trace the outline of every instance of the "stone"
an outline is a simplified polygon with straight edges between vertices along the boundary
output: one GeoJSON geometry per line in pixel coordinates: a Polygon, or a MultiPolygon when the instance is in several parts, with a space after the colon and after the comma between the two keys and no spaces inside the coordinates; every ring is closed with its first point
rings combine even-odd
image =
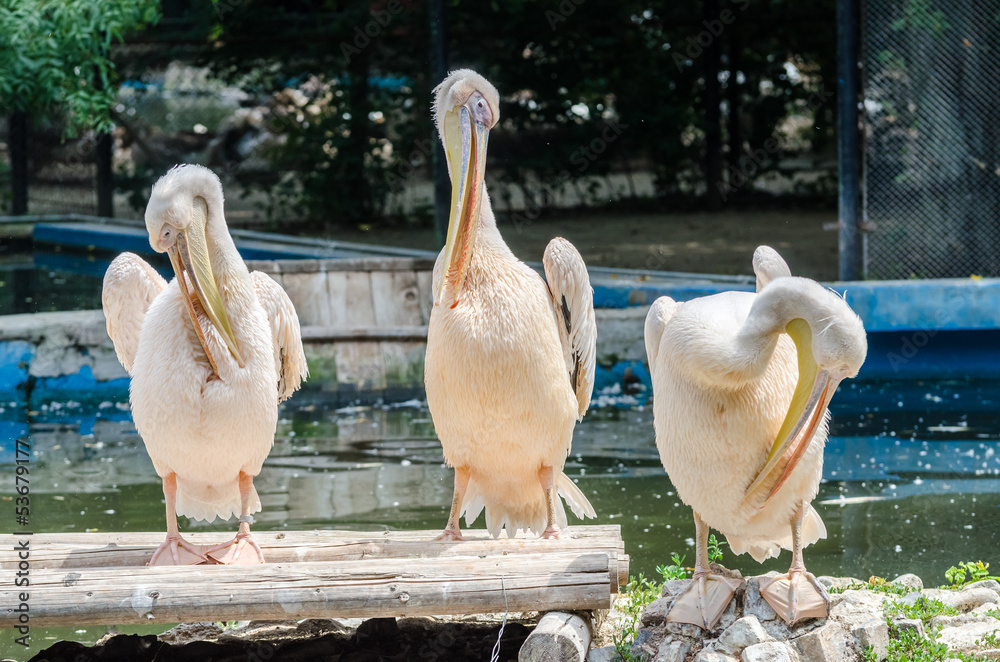
{"type": "Polygon", "coordinates": [[[678,640],[671,640],[667,639],[661,643],[652,662],[684,662],[690,648],[690,644],[684,641],[678,640]]]}
{"type": "Polygon", "coordinates": [[[847,631],[840,623],[827,621],[824,625],[794,639],[791,643],[801,659],[813,662],[843,662],[847,657],[848,648],[847,631]]]}
{"type": "Polygon", "coordinates": [[[816,579],[821,585],[828,589],[845,587],[853,585],[859,585],[864,583],[860,580],[852,577],[842,577],[820,576],[816,579]]]}
{"type": "Polygon", "coordinates": [[[926,599],[937,599],[946,605],[954,608],[961,612],[967,612],[986,604],[997,602],[998,594],[990,588],[969,586],[960,591],[929,589],[923,592],[926,599]]]}
{"type": "Polygon", "coordinates": [[[873,617],[863,623],[852,628],[851,633],[862,652],[870,646],[879,661],[887,656],[889,641],[889,628],[883,617],[873,617]]]}
{"type": "Polygon", "coordinates": [[[650,627],[664,624],[666,615],[674,601],[675,596],[669,596],[656,599],[645,608],[641,616],[641,622],[644,627],[650,627]]]}
{"type": "Polygon", "coordinates": [[[1000,597],[1000,582],[993,579],[985,579],[970,584],[965,587],[965,589],[980,588],[985,588],[996,592],[1000,597]]]}
{"type": "Polygon", "coordinates": [[[968,623],[958,627],[948,627],[939,632],[938,641],[946,644],[951,648],[963,651],[970,651],[976,647],[976,640],[991,633],[997,633],[999,624],[994,618],[991,622],[985,620],[980,622],[968,623]]]}
{"type": "Polygon", "coordinates": [[[617,650],[614,646],[606,646],[590,650],[586,658],[586,662],[616,662],[620,660],[617,650]]]}
{"type": "MultiPolygon", "coordinates": [[[[777,615],[760,593],[760,585],[758,577],[752,577],[747,580],[744,601],[744,615],[756,617],[761,622],[770,621],[776,619],[777,615]]],[[[776,575],[779,573],[769,573],[769,575],[776,575]]]]}
{"type": "Polygon", "coordinates": [[[717,650],[703,649],[693,658],[693,662],[738,662],[738,659],[725,654],[717,650]]]}
{"type": "Polygon", "coordinates": [[[900,576],[890,582],[895,585],[900,585],[908,589],[918,591],[923,590],[924,586],[923,582],[920,577],[911,573],[907,573],[900,576]]]}
{"type": "Polygon", "coordinates": [[[179,645],[194,641],[211,640],[215,640],[223,633],[223,629],[214,623],[210,622],[199,622],[197,623],[182,623],[159,635],[157,639],[162,642],[179,645]]]}
{"type": "Polygon", "coordinates": [[[691,581],[690,579],[683,579],[681,580],[669,580],[664,583],[661,595],[665,597],[671,596],[675,597],[685,591],[688,587],[691,581]]]}
{"type": "MultiPolygon", "coordinates": [[[[743,650],[740,658],[742,662],[795,662],[794,654],[791,648],[787,644],[780,642],[763,642],[749,647],[743,650]]],[[[809,662],[820,662],[819,660],[815,661],[809,658],[809,662]]]]}
{"type": "Polygon", "coordinates": [[[838,596],[837,594],[831,595],[831,605],[830,616],[831,620],[844,621],[850,629],[867,621],[874,615],[881,615],[883,611],[882,605],[889,597],[866,590],[848,590],[838,596]]]}
{"type": "Polygon", "coordinates": [[[893,621],[893,626],[901,632],[909,630],[915,631],[916,634],[921,638],[927,637],[926,636],[924,625],[922,621],[918,619],[908,619],[898,618],[893,621]]]}
{"type": "Polygon", "coordinates": [[[718,640],[718,646],[721,651],[733,654],[739,654],[743,649],[756,644],[772,640],[772,638],[764,629],[757,617],[751,615],[740,618],[722,632],[718,640]]]}

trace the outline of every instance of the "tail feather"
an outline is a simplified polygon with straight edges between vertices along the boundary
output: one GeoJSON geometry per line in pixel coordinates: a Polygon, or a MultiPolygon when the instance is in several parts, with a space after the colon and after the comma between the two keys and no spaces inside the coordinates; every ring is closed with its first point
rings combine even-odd
{"type": "Polygon", "coordinates": [[[589,518],[596,518],[596,513],[593,507],[587,498],[577,485],[565,473],[560,472],[555,480],[557,491],[563,498],[570,507],[571,511],[580,519],[589,518]]]}
{"type": "MultiPolygon", "coordinates": [[[[471,526],[484,510],[487,530],[496,539],[505,527],[509,537],[515,537],[518,531],[529,531],[541,535],[547,524],[547,508],[544,493],[536,484],[522,486],[517,494],[517,503],[510,492],[503,494],[491,494],[474,477],[469,480],[462,508],[467,528],[471,526]]],[[[576,516],[582,519],[586,517],[597,517],[593,507],[578,486],[565,473],[559,472],[555,480],[557,492],[565,501],[576,516]]],[[[561,527],[567,526],[567,519],[564,507],[557,506],[557,524],[561,527]]]]}
{"type": "MultiPolygon", "coordinates": [[[[726,536],[731,549],[736,554],[749,553],[758,562],[762,562],[770,558],[778,557],[782,548],[791,550],[793,546],[792,536],[789,528],[789,533],[785,536],[771,540],[756,538],[746,538],[738,536],[726,536]]],[[[802,524],[802,537],[803,547],[807,546],[827,537],[827,530],[821,517],[811,505],[807,505],[802,524]]]]}
{"type": "MultiPolygon", "coordinates": [[[[206,520],[210,522],[218,518],[227,519],[241,514],[241,500],[238,483],[235,481],[224,489],[207,489],[201,485],[186,483],[180,478],[177,483],[176,502],[176,514],[198,520],[206,520]]],[[[252,486],[250,498],[250,513],[261,511],[261,503],[256,487],[252,486]]]]}

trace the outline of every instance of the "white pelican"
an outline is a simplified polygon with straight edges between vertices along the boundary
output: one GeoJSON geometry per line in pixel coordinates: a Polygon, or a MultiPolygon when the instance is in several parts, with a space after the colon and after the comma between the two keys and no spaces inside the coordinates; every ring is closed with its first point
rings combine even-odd
{"type": "Polygon", "coordinates": [[[435,90],[434,113],[437,130],[447,153],[452,185],[452,205],[447,240],[434,268],[434,306],[430,317],[425,365],[425,383],[429,408],[448,463],[455,468],[454,496],[448,523],[438,540],[462,540],[458,519],[464,510],[468,526],[485,507],[486,526],[495,538],[505,526],[511,538],[520,530],[530,530],[546,538],[558,538],[567,518],[557,495],[561,495],[577,516],[596,516],[588,500],[562,470],[570,448],[574,425],[587,412],[594,381],[596,328],[589,277],[579,252],[563,238],[552,239],[544,253],[546,281],[514,256],[499,233],[483,181],[488,132],[499,120],[499,93],[486,79],[469,69],[452,72],[435,90]]]}
{"type": "Polygon", "coordinates": [[[261,510],[260,500],[252,482],[273,445],[279,402],[289,397],[308,374],[294,307],[281,287],[264,273],[249,273],[230,236],[223,215],[223,190],[214,172],[197,165],[181,165],[172,169],[154,184],[144,218],[153,250],[168,253],[177,277],[168,283],[138,256],[126,252],[114,259],[104,278],[103,307],[118,358],[131,376],[130,399],[134,421],[162,483],[166,503],[167,537],[150,559],[150,565],[214,562],[264,562],[261,550],[250,534],[251,513],[261,510]],[[176,514],[204,520],[239,515],[239,529],[234,539],[216,547],[193,546],[179,535],[176,514]],[[248,544],[257,554],[240,556],[248,544]]]}
{"type": "Polygon", "coordinates": [[[714,575],[708,564],[706,543],[710,526],[725,534],[735,554],[749,553],[759,562],[778,555],[781,548],[793,550],[790,572],[771,581],[761,579],[762,595],[786,622],[828,615],[828,597],[803,563],[802,548],[826,536],[825,526],[811,504],[822,476],[822,455],[828,431],[827,405],[841,380],[856,375],[866,356],[867,344],[863,323],[840,296],[809,279],[791,277],[787,265],[773,249],[761,246],[753,256],[758,282],[758,293],[728,292],[680,303],[663,296],[652,305],[645,322],[645,339],[654,392],[654,424],[660,458],[681,499],[692,507],[696,529],[696,560],[693,584],[671,609],[668,619],[713,629],[739,583],[714,575]]]}

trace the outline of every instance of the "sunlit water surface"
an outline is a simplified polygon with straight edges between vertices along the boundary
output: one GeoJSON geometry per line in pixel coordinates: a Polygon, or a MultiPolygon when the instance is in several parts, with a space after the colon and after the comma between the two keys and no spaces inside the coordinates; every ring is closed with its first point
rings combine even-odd
{"type": "MultiPolygon", "coordinates": [[[[806,549],[806,563],[813,573],[865,578],[915,572],[931,585],[945,583],[944,570],[960,561],[982,559],[1000,565],[1000,383],[909,383],[901,384],[844,384],[834,399],[832,435],[827,445],[823,483],[814,504],[826,523],[829,537],[806,549]]],[[[273,450],[255,482],[264,506],[256,519],[255,530],[314,529],[438,529],[444,527],[452,492],[452,470],[445,465],[428,410],[422,403],[377,407],[332,408],[298,395],[283,407],[273,450]]],[[[32,529],[37,532],[165,530],[161,484],[131,421],[127,404],[106,402],[90,408],[74,403],[53,403],[34,413],[0,406],[0,423],[10,436],[27,427],[34,452],[31,463],[32,529]]],[[[694,562],[691,510],[679,500],[657,457],[650,407],[593,409],[577,428],[565,472],[583,488],[598,513],[597,524],[620,524],[633,572],[650,575],[676,551],[694,562]]],[[[724,555],[723,563],[748,574],[787,569],[791,556],[788,552],[761,565],[746,556],[724,555]]],[[[43,647],[56,638],[96,639],[106,628],[32,630],[34,645],[43,647]]],[[[181,531],[235,531],[235,522],[203,523],[181,519],[181,531]]],[[[11,646],[10,631],[0,644],[0,654],[23,656],[25,651],[11,646]]],[[[4,439],[0,458],[10,470],[14,441],[4,439]]]]}

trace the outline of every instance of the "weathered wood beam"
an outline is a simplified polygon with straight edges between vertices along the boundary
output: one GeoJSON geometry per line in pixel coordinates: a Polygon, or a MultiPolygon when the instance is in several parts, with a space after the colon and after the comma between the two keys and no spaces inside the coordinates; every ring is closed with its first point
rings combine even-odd
{"type": "MultiPolygon", "coordinates": [[[[32,570],[29,600],[32,626],[44,627],[89,624],[131,624],[229,620],[374,617],[395,617],[538,610],[607,609],[612,604],[611,577],[617,573],[607,553],[550,552],[544,553],[466,557],[367,559],[360,561],[270,563],[260,566],[215,566],[84,568],[76,570],[32,570]]],[[[0,612],[0,626],[16,626],[20,589],[5,586],[0,592],[0,602],[8,607],[0,612]]]]}

